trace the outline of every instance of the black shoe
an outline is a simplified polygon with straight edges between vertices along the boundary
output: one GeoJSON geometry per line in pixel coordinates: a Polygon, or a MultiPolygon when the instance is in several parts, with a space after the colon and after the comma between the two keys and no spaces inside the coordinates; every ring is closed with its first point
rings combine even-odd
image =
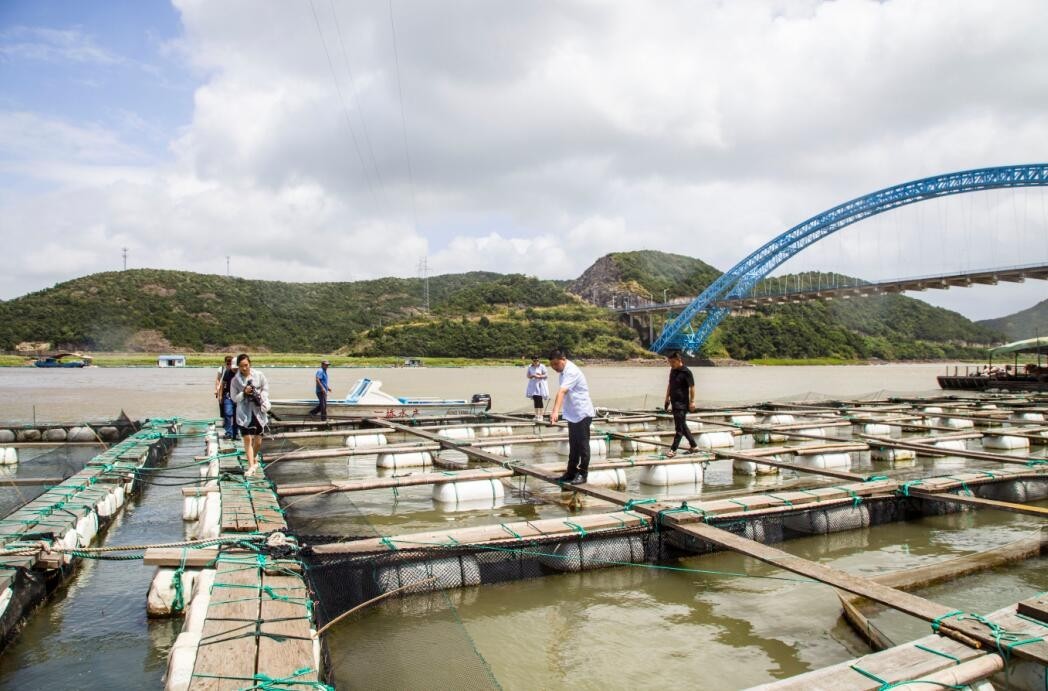
{"type": "Polygon", "coordinates": [[[579,473],[574,476],[568,483],[574,485],[579,485],[587,483],[587,474],[579,473]]]}
{"type": "Polygon", "coordinates": [[[572,473],[565,473],[559,477],[555,480],[560,483],[567,483],[571,481],[576,475],[572,473]]]}

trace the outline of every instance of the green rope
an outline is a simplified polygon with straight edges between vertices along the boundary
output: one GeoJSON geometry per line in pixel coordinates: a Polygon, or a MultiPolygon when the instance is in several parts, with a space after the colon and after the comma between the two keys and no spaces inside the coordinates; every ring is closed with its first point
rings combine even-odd
{"type": "Polygon", "coordinates": [[[901,492],[904,497],[910,497],[910,487],[924,483],[922,479],[917,479],[915,480],[910,480],[905,482],[898,491],[901,492]]]}
{"type": "Polygon", "coordinates": [[[863,482],[883,481],[887,481],[892,479],[888,476],[880,475],[875,475],[864,478],[863,482]]]}
{"type": "Polygon", "coordinates": [[[775,499],[779,501],[783,502],[784,505],[793,507],[793,503],[789,500],[783,497],[781,497],[771,493],[766,493],[765,496],[775,499]]]}
{"type": "Polygon", "coordinates": [[[581,538],[585,538],[588,534],[586,530],[580,525],[566,519],[563,523],[577,532],[581,538]]]}
{"type": "Polygon", "coordinates": [[[728,498],[728,502],[741,506],[744,512],[749,510],[748,505],[743,502],[733,499],[728,498]]]}
{"type": "Polygon", "coordinates": [[[179,567],[173,572],[173,585],[175,593],[171,608],[171,612],[179,612],[183,611],[185,603],[183,589],[182,576],[185,570],[186,559],[189,551],[184,547],[179,567]]]}
{"type": "Polygon", "coordinates": [[[625,512],[631,511],[635,507],[640,505],[651,504],[657,503],[657,499],[653,498],[648,498],[646,499],[632,499],[627,501],[624,505],[622,510],[625,512]]]}
{"type": "Polygon", "coordinates": [[[962,663],[961,659],[951,654],[918,644],[914,643],[914,647],[921,650],[943,657],[953,660],[957,664],[962,663]]]}
{"type": "Polygon", "coordinates": [[[847,492],[851,498],[853,502],[853,507],[858,507],[862,502],[862,497],[858,495],[855,491],[847,487],[841,486],[834,486],[833,488],[847,492]]]}
{"type": "Polygon", "coordinates": [[[504,522],[498,525],[504,530],[513,536],[518,539],[524,539],[521,535],[512,529],[508,527],[504,522]]]}

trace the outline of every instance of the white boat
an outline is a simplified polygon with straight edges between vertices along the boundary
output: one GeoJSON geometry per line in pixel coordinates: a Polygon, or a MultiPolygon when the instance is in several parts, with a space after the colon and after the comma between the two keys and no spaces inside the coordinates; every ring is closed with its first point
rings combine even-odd
{"type": "MultiPolygon", "coordinates": [[[[381,390],[382,381],[364,378],[357,381],[345,399],[327,399],[327,419],[444,417],[479,414],[491,408],[491,399],[488,394],[474,394],[471,401],[430,397],[396,397],[381,390]]],[[[310,412],[318,405],[318,399],[272,400],[270,415],[279,420],[316,420],[319,416],[310,416],[310,412]]]]}

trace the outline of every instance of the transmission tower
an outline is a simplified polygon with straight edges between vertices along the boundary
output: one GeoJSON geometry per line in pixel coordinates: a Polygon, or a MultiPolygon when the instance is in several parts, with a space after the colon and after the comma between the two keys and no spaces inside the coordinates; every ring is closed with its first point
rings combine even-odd
{"type": "Polygon", "coordinates": [[[430,312],[430,301],[429,278],[428,273],[429,269],[428,264],[428,257],[422,257],[418,263],[418,275],[420,279],[422,279],[423,284],[424,306],[426,311],[430,312]]]}
{"type": "Polygon", "coordinates": [[[128,248],[123,246],[122,250],[123,268],[126,272],[127,266],[127,262],[128,248]]]}

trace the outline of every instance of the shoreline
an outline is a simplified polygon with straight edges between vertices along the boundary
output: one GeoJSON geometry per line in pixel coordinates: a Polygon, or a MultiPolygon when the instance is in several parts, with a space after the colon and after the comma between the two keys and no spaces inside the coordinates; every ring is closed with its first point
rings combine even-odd
{"type": "MultiPolygon", "coordinates": [[[[823,358],[766,358],[744,361],[727,358],[689,359],[689,367],[700,367],[833,366],[862,366],[911,364],[941,364],[980,365],[984,360],[941,359],[889,360],[872,359],[858,360],[827,357],[823,358]]],[[[315,368],[323,359],[330,360],[332,368],[395,368],[412,369],[402,363],[408,358],[388,356],[363,357],[302,353],[251,353],[253,363],[260,367],[315,368]]],[[[442,368],[527,366],[530,360],[513,358],[422,357],[423,367],[442,368]]],[[[93,361],[93,367],[106,368],[147,368],[164,369],[157,366],[157,353],[114,353],[87,354],[93,361]]],[[[619,360],[607,358],[579,358],[578,362],[586,366],[609,367],[666,367],[664,357],[654,356],[619,360]]],[[[223,363],[224,353],[180,353],[186,356],[186,368],[216,368],[223,363]]],[[[0,355],[0,368],[32,367],[38,356],[0,355]]]]}

